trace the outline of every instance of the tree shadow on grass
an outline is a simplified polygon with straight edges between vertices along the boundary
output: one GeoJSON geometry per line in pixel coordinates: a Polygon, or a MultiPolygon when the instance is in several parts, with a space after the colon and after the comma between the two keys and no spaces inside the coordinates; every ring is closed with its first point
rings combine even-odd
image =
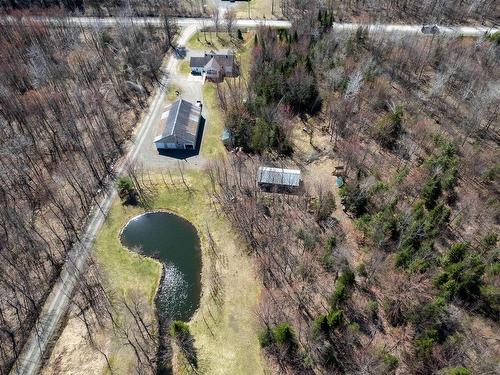
{"type": "Polygon", "coordinates": [[[188,364],[195,372],[198,368],[198,358],[196,349],[194,346],[194,339],[191,333],[187,324],[181,321],[175,321],[172,322],[170,329],[170,333],[182,353],[188,362],[188,364]]]}

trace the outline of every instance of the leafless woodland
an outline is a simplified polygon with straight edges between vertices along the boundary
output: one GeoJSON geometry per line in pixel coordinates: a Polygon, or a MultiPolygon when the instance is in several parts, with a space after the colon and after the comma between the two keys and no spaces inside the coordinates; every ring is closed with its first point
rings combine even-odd
{"type": "Polygon", "coordinates": [[[35,25],[0,27],[2,59],[0,67],[0,155],[1,205],[0,222],[1,231],[0,272],[0,373],[6,373],[19,353],[71,245],[76,242],[89,210],[96,204],[96,197],[113,171],[113,163],[121,153],[141,110],[147,103],[148,96],[159,80],[162,58],[169,47],[162,31],[132,26],[110,29],[93,28],[82,30],[62,27],[49,29],[35,25]]]}
{"type": "MultiPolygon", "coordinates": [[[[236,132],[236,146],[251,147],[261,156],[249,158],[239,151],[224,164],[214,166],[211,173],[214,196],[243,239],[259,267],[265,289],[258,314],[262,325],[261,343],[275,373],[396,373],[435,374],[464,368],[465,373],[493,373],[499,370],[495,361],[500,349],[494,340],[498,332],[498,198],[499,54],[498,43],[488,35],[478,39],[438,36],[370,34],[364,29],[345,33],[330,31],[331,17],[326,8],[305,11],[288,32],[260,29],[255,39],[249,80],[218,87],[227,127],[236,132]],[[295,164],[306,172],[321,170],[329,174],[338,163],[346,167],[347,184],[341,190],[333,211],[328,198],[339,188],[325,182],[307,185],[304,194],[288,195],[261,192],[255,184],[256,166],[270,163],[280,166],[295,164]],[[309,102],[322,107],[315,112],[293,95],[304,87],[304,81],[316,87],[301,93],[318,93],[309,102]],[[310,154],[293,146],[298,133],[309,138],[310,154]],[[283,156],[283,144],[292,145],[292,156],[283,156]],[[276,128],[270,134],[262,124],[276,128]]],[[[324,176],[316,175],[314,181],[335,181],[324,176]]]]}

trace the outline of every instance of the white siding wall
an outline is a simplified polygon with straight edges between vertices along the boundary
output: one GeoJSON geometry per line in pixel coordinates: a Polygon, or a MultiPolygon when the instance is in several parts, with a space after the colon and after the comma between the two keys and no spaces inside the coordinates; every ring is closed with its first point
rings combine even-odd
{"type": "Polygon", "coordinates": [[[184,148],[184,145],[173,143],[155,143],[157,150],[164,149],[173,149],[184,148]]]}

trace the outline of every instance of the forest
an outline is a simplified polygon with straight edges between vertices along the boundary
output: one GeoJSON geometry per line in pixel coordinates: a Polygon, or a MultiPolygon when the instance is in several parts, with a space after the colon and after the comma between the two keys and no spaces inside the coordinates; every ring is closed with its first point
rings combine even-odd
{"type": "Polygon", "coordinates": [[[494,341],[498,327],[500,278],[498,245],[499,199],[498,135],[500,95],[498,90],[500,46],[496,35],[486,35],[478,40],[452,36],[427,37],[369,33],[361,27],[355,33],[331,32],[332,14],[326,7],[303,13],[290,30],[260,29],[255,37],[248,83],[238,82],[219,87],[220,104],[225,111],[225,126],[232,131],[234,145],[250,153],[217,165],[211,170],[215,198],[247,244],[265,284],[259,314],[261,322],[260,343],[275,373],[446,374],[497,373],[499,347],[494,341]],[[259,162],[280,166],[294,165],[320,175],[311,176],[303,194],[287,195],[260,192],[254,181],[259,162]],[[329,175],[338,162],[346,167],[345,183],[339,190],[329,175]],[[305,153],[298,139],[305,139],[313,153],[305,153]]]}
{"type": "MultiPolygon", "coordinates": [[[[329,10],[333,21],[342,22],[356,21],[369,22],[444,23],[454,24],[459,23],[482,23],[493,24],[498,23],[500,16],[500,6],[496,0],[428,0],[424,1],[414,0],[330,0],[323,1],[315,0],[274,0],[276,9],[280,9],[283,16],[289,18],[299,17],[310,10],[322,7],[329,10]]],[[[174,15],[199,17],[207,14],[207,9],[213,5],[210,0],[171,0],[167,1],[151,0],[106,0],[102,1],[94,0],[0,0],[0,8],[8,12],[14,12],[25,9],[29,9],[35,12],[71,12],[78,14],[104,16],[114,15],[157,16],[161,10],[168,9],[174,15]]]]}
{"type": "Polygon", "coordinates": [[[0,9],[10,13],[26,10],[36,13],[63,15],[69,12],[76,14],[91,16],[157,16],[167,10],[171,15],[188,16],[200,16],[204,11],[204,4],[208,2],[205,0],[171,0],[167,1],[151,0],[86,0],[0,0],[0,9]]]}
{"type": "MultiPolygon", "coordinates": [[[[1,27],[0,47],[2,51],[2,63],[0,67],[0,205],[2,209],[0,213],[0,288],[2,292],[0,302],[0,374],[6,374],[19,353],[60,270],[70,247],[80,239],[80,231],[90,210],[96,206],[101,189],[113,174],[114,163],[121,154],[141,111],[147,104],[148,96],[159,81],[161,61],[169,46],[161,29],[138,28],[130,25],[113,29],[93,28],[82,30],[62,27],[46,28],[38,24],[34,25],[1,27]]],[[[86,304],[96,296],[88,294],[86,304]]]]}

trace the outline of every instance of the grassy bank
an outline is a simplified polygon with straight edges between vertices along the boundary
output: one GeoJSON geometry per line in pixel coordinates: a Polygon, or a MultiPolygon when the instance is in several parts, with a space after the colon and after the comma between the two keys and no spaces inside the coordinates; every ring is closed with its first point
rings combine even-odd
{"type": "Polygon", "coordinates": [[[252,0],[252,1],[241,3],[235,8],[237,17],[240,18],[264,18],[271,19],[280,18],[282,14],[281,9],[281,1],[274,1],[274,15],[273,13],[272,0],[252,0]]]}
{"type": "Polygon", "coordinates": [[[243,32],[242,34],[243,40],[236,38],[236,28],[232,37],[226,32],[219,32],[218,35],[214,32],[210,31],[205,32],[201,31],[196,33],[187,41],[187,49],[199,50],[220,49],[227,48],[239,50],[247,43],[249,39],[253,37],[254,32],[243,32]]]}
{"type": "Polygon", "coordinates": [[[260,284],[254,272],[252,261],[244,252],[226,220],[218,216],[206,192],[209,182],[207,177],[203,172],[190,171],[185,175],[192,192],[186,190],[178,180],[177,187],[162,191],[155,202],[155,206],[169,209],[181,215],[193,223],[198,230],[202,244],[203,260],[202,282],[204,291],[199,309],[189,324],[195,339],[195,344],[203,371],[212,374],[260,374],[264,372],[256,332],[257,328],[253,312],[258,300],[260,284]],[[208,253],[207,227],[215,241],[218,250],[225,263],[216,265],[222,280],[223,303],[219,308],[210,297],[208,292],[210,288],[210,260],[208,253]]]}
{"type": "MultiPolygon", "coordinates": [[[[225,219],[218,216],[206,192],[209,183],[207,175],[200,171],[186,171],[184,177],[191,190],[186,189],[178,173],[173,173],[173,186],[169,177],[152,176],[156,193],[151,203],[152,209],[166,209],[176,213],[192,222],[198,230],[202,246],[203,258],[202,272],[203,294],[200,307],[189,324],[194,337],[200,363],[203,370],[210,374],[263,373],[260,349],[258,345],[253,312],[258,300],[260,285],[254,272],[251,259],[244,254],[244,249],[238,247],[234,234],[225,219]],[[223,302],[219,307],[209,295],[211,279],[208,252],[207,230],[209,230],[225,263],[216,265],[222,281],[223,302]]],[[[162,269],[157,262],[130,252],[121,246],[119,236],[121,229],[130,218],[143,212],[140,208],[124,207],[116,201],[96,242],[95,257],[102,270],[106,281],[115,292],[126,296],[138,293],[148,300],[147,314],[152,313],[154,293],[162,269]]],[[[132,367],[134,360],[133,353],[123,347],[115,337],[111,337],[110,351],[109,355],[115,367],[115,373],[125,373],[132,367]]],[[[184,373],[184,369],[178,368],[176,373],[184,373]]],[[[124,315],[117,319],[127,319],[124,315]]],[[[174,363],[183,363],[177,359],[174,363]]]]}
{"type": "Polygon", "coordinates": [[[207,81],[203,87],[203,97],[205,109],[208,113],[207,120],[205,127],[202,146],[200,151],[202,156],[212,159],[223,155],[224,151],[224,147],[221,141],[221,138],[224,127],[222,114],[218,104],[216,85],[207,81]]]}

